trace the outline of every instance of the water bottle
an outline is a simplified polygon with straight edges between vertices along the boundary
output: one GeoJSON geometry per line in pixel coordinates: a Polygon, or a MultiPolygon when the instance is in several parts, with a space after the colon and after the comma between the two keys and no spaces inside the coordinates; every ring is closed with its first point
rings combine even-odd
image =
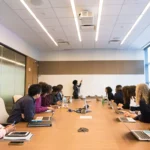
{"type": "Polygon", "coordinates": [[[63,97],[62,102],[62,107],[65,107],[66,99],[66,97],[63,97]]]}
{"type": "Polygon", "coordinates": [[[105,100],[103,96],[102,97],[102,104],[104,107],[105,100]]]}
{"type": "Polygon", "coordinates": [[[70,96],[70,103],[72,103],[72,96],[70,96]]]}

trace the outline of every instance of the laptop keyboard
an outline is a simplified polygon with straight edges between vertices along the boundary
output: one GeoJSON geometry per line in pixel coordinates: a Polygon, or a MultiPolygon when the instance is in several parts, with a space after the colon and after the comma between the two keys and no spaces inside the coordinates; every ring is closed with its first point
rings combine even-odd
{"type": "Polygon", "coordinates": [[[121,121],[126,122],[128,122],[128,119],[124,117],[120,117],[121,121]]]}
{"type": "Polygon", "coordinates": [[[133,131],[142,139],[150,139],[150,137],[143,132],[141,131],[133,131]]]}
{"type": "Polygon", "coordinates": [[[43,117],[42,121],[43,120],[50,120],[50,117],[43,117]]]}

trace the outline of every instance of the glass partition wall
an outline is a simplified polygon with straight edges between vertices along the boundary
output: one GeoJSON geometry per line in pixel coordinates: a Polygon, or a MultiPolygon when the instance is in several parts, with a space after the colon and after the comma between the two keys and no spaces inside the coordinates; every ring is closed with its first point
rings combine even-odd
{"type": "Polygon", "coordinates": [[[0,97],[4,100],[8,113],[11,111],[13,103],[13,101],[12,97],[15,95],[24,95],[25,87],[25,56],[14,51],[6,47],[0,45],[0,97]]]}

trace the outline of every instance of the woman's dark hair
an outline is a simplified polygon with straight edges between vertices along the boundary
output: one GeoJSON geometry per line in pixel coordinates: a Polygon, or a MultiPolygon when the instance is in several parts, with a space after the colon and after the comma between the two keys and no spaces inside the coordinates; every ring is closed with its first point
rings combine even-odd
{"type": "Polygon", "coordinates": [[[110,87],[106,87],[107,91],[107,93],[112,93],[112,88],[110,87]]]}
{"type": "Polygon", "coordinates": [[[52,86],[50,85],[48,85],[49,89],[49,93],[51,93],[52,89],[52,86]]]}
{"type": "Polygon", "coordinates": [[[53,92],[59,92],[59,88],[57,86],[53,86],[53,92]]]}
{"type": "Polygon", "coordinates": [[[30,86],[28,90],[28,95],[32,97],[38,94],[42,94],[41,93],[42,90],[40,85],[38,84],[34,84],[30,86]]]}
{"type": "Polygon", "coordinates": [[[49,85],[48,84],[44,82],[40,82],[39,85],[41,86],[42,92],[43,95],[47,93],[49,93],[50,89],[49,90],[49,85]]]}
{"type": "Polygon", "coordinates": [[[123,95],[123,99],[125,105],[127,103],[130,102],[129,90],[129,86],[124,86],[122,89],[123,95]]]}
{"type": "Polygon", "coordinates": [[[116,92],[121,91],[122,91],[122,86],[121,85],[117,85],[116,88],[116,92]]]}
{"type": "Polygon", "coordinates": [[[135,94],[136,86],[134,85],[130,86],[129,87],[129,97],[132,98],[130,97],[135,96],[135,94]]]}
{"type": "Polygon", "coordinates": [[[57,86],[59,90],[59,92],[62,91],[63,87],[64,86],[60,84],[58,85],[57,86]]]}
{"type": "Polygon", "coordinates": [[[76,80],[75,79],[72,83],[75,85],[77,85],[78,81],[76,80]]]}

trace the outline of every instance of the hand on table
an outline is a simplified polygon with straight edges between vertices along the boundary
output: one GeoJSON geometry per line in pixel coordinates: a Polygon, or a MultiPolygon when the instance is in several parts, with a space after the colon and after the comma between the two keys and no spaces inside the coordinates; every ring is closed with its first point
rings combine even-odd
{"type": "Polygon", "coordinates": [[[58,101],[57,104],[59,106],[63,105],[62,104],[61,101],[58,101]]]}
{"type": "Polygon", "coordinates": [[[118,106],[118,108],[122,108],[123,106],[123,104],[119,103],[118,106]]]}
{"type": "Polygon", "coordinates": [[[128,112],[124,112],[124,116],[127,117],[135,118],[137,115],[136,114],[132,114],[128,112]]]}
{"type": "Polygon", "coordinates": [[[6,133],[9,133],[16,130],[16,129],[15,125],[8,125],[7,127],[6,125],[5,131],[6,129],[6,133]]]}
{"type": "Polygon", "coordinates": [[[55,109],[58,109],[58,105],[52,105],[51,107],[55,109]]]}
{"type": "Polygon", "coordinates": [[[47,107],[47,109],[52,111],[53,112],[56,110],[52,107],[47,107]]]}

